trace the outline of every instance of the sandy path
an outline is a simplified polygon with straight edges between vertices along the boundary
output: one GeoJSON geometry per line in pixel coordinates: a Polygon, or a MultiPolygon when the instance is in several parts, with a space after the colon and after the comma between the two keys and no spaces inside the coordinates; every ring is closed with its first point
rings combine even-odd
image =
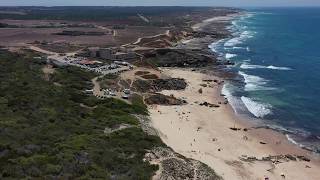
{"type": "MultiPolygon", "coordinates": [[[[271,179],[282,179],[281,174],[285,175],[287,179],[295,179],[300,180],[305,179],[312,180],[316,180],[320,179],[320,170],[318,162],[313,159],[311,162],[299,161],[284,162],[276,165],[270,162],[260,161],[250,162],[244,162],[239,159],[242,155],[253,156],[260,158],[270,155],[289,154],[301,154],[306,155],[306,152],[288,143],[284,138],[284,136],[269,130],[250,130],[249,132],[241,131],[233,131],[228,128],[234,127],[235,117],[229,105],[222,105],[218,108],[212,108],[201,106],[194,102],[198,101],[200,103],[205,101],[216,104],[220,101],[225,100],[220,95],[220,90],[221,86],[214,83],[210,83],[213,88],[208,87],[206,88],[202,87],[204,93],[200,94],[198,92],[203,79],[218,79],[214,77],[208,77],[200,73],[183,70],[173,69],[165,69],[163,73],[176,77],[184,78],[188,81],[189,85],[185,91],[163,91],[162,93],[167,95],[172,94],[176,97],[185,97],[189,104],[182,106],[158,106],[149,108],[153,125],[158,130],[162,140],[176,151],[187,157],[196,159],[201,161],[213,168],[216,172],[227,180],[240,179],[250,180],[248,179],[263,179],[268,176],[271,179]],[[266,142],[268,144],[260,144],[260,141],[266,142]],[[278,144],[280,140],[282,144],[278,144]]],[[[247,125],[238,123],[237,127],[248,127],[247,125]]]]}
{"type": "Polygon", "coordinates": [[[42,68],[42,72],[43,70],[45,80],[48,81],[50,80],[50,75],[54,73],[55,71],[55,70],[52,65],[46,65],[42,68]]]}
{"type": "Polygon", "coordinates": [[[93,87],[93,94],[94,96],[98,96],[100,97],[104,96],[104,92],[100,90],[102,89],[101,88],[99,82],[97,81],[99,77],[96,77],[91,80],[94,86],[93,87]]]}

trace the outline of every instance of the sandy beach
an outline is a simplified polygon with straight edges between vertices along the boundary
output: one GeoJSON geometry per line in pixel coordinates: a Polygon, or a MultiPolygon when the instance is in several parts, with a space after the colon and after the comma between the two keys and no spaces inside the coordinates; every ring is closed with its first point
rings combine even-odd
{"type": "Polygon", "coordinates": [[[149,107],[152,123],[162,140],[175,151],[187,157],[198,160],[206,164],[212,168],[221,176],[225,179],[230,180],[236,179],[255,180],[269,178],[269,179],[312,180],[316,180],[320,179],[320,165],[318,157],[292,144],[286,139],[284,135],[271,130],[263,129],[254,129],[252,124],[240,119],[235,114],[229,104],[224,104],[225,100],[221,93],[221,89],[223,85],[222,79],[189,70],[175,69],[162,69],[163,73],[172,77],[183,78],[187,81],[188,85],[186,89],[181,91],[162,91],[161,93],[168,95],[173,94],[175,97],[184,99],[189,103],[179,106],[166,106],[158,105],[149,107]],[[219,107],[211,107],[204,105],[199,105],[204,102],[221,106],[219,107]],[[300,159],[296,157],[302,155],[306,159],[300,159]],[[202,81],[205,80],[217,80],[217,82],[211,81],[202,81]],[[239,130],[232,130],[233,127],[239,128],[239,130]],[[201,87],[203,93],[198,93],[201,87]],[[271,158],[267,156],[276,156],[271,158]]]}

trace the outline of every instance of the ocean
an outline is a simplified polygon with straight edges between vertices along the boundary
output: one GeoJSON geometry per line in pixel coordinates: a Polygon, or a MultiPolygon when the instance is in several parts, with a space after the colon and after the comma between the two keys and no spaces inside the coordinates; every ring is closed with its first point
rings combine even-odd
{"type": "Polygon", "coordinates": [[[233,61],[236,65],[231,67],[227,67],[226,70],[237,72],[238,77],[229,81],[224,85],[223,92],[228,98],[236,113],[240,115],[249,117],[253,121],[259,122],[263,126],[271,128],[280,131],[285,134],[290,141],[302,147],[316,152],[320,152],[320,32],[320,8],[258,8],[254,9],[247,9],[247,13],[234,19],[231,26],[228,29],[234,34],[232,38],[221,40],[208,46],[219,55],[219,58],[233,61]]]}

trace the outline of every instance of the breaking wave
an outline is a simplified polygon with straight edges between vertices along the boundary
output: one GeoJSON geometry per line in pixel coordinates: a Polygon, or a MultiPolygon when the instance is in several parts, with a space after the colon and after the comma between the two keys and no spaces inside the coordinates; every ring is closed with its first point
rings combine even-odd
{"type": "Polygon", "coordinates": [[[285,135],[288,141],[292,143],[301,147],[305,147],[301,144],[300,144],[297,142],[292,138],[291,137],[289,134],[287,134],[285,135]]]}
{"type": "Polygon", "coordinates": [[[223,40],[224,42],[224,39],[222,39],[218,41],[213,43],[208,46],[213,52],[218,53],[218,49],[217,49],[219,45],[223,40]]]}
{"type": "Polygon", "coordinates": [[[250,113],[252,113],[255,117],[260,118],[262,118],[266,116],[267,115],[272,113],[271,110],[271,105],[260,103],[249,98],[244,96],[242,96],[241,99],[244,104],[250,113]]]}
{"type": "Polygon", "coordinates": [[[283,70],[293,70],[291,68],[285,67],[278,67],[270,65],[271,66],[267,66],[268,69],[283,70]]]}
{"type": "Polygon", "coordinates": [[[225,42],[224,46],[227,47],[231,47],[241,44],[242,42],[240,38],[233,38],[225,42]]]}
{"type": "Polygon", "coordinates": [[[263,86],[267,84],[268,80],[265,79],[258,76],[250,75],[243,73],[245,72],[239,71],[239,74],[244,77],[245,86],[244,90],[247,91],[254,91],[265,90],[263,91],[270,90],[276,90],[276,88],[263,86]]]}
{"type": "Polygon", "coordinates": [[[227,47],[234,47],[234,46],[242,44],[244,40],[245,41],[246,39],[253,38],[255,33],[256,32],[250,31],[243,31],[241,34],[236,37],[233,38],[228,40],[228,41],[225,42],[224,46],[227,47]]]}
{"type": "Polygon", "coordinates": [[[271,65],[270,66],[256,65],[252,65],[247,63],[243,63],[240,67],[242,69],[265,69],[280,70],[292,70],[291,68],[287,67],[279,67],[271,65]]]}
{"type": "Polygon", "coordinates": [[[234,54],[227,53],[226,56],[225,54],[226,59],[230,59],[236,57],[238,55],[234,54]]]}

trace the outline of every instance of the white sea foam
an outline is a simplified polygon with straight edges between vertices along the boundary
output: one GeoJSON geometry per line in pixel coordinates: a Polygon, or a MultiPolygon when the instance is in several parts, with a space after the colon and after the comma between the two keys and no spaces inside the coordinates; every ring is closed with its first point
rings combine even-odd
{"type": "Polygon", "coordinates": [[[226,59],[230,59],[236,57],[238,55],[234,54],[227,53],[226,56],[225,54],[226,59]]]}
{"type": "Polygon", "coordinates": [[[240,67],[242,69],[265,69],[280,70],[292,70],[291,68],[287,67],[279,67],[271,65],[270,66],[256,65],[252,65],[247,63],[243,63],[240,67]]]}
{"type": "Polygon", "coordinates": [[[242,69],[253,69],[262,68],[266,68],[266,66],[258,65],[253,65],[245,63],[244,63],[239,67],[242,69]]]}
{"type": "Polygon", "coordinates": [[[225,42],[224,46],[227,47],[231,47],[239,45],[243,43],[246,39],[253,38],[255,34],[255,32],[251,31],[244,31],[239,35],[235,34],[233,35],[237,37],[235,37],[225,42]]]}
{"type": "Polygon", "coordinates": [[[247,17],[246,15],[245,18],[249,18],[253,17],[256,13],[252,12],[251,13],[247,13],[247,17]]]}
{"type": "Polygon", "coordinates": [[[223,39],[222,39],[218,41],[213,43],[208,46],[213,52],[218,52],[217,48],[219,44],[223,41],[225,40],[223,39]]]}
{"type": "Polygon", "coordinates": [[[254,116],[258,118],[262,118],[266,116],[267,115],[272,113],[270,109],[271,107],[271,105],[261,103],[253,100],[247,97],[243,96],[241,98],[242,101],[245,105],[249,112],[253,114],[254,116]]]}
{"type": "Polygon", "coordinates": [[[232,49],[237,49],[235,50],[240,49],[246,49],[244,47],[240,47],[234,46],[236,47],[232,47],[232,49]]]}
{"type": "Polygon", "coordinates": [[[230,105],[231,105],[233,109],[236,114],[241,114],[243,112],[247,112],[247,110],[245,106],[243,104],[242,100],[240,98],[233,95],[234,91],[235,91],[233,85],[229,83],[228,82],[224,84],[222,89],[221,92],[221,93],[225,95],[225,96],[228,100],[230,105]]]}
{"type": "Polygon", "coordinates": [[[209,47],[213,52],[217,52],[216,45],[214,42],[213,44],[209,45],[209,47]]]}
{"type": "Polygon", "coordinates": [[[276,90],[276,88],[270,87],[266,87],[255,84],[246,84],[245,87],[245,91],[267,91],[276,90]]]}
{"type": "Polygon", "coordinates": [[[245,86],[244,90],[247,91],[261,91],[261,90],[265,91],[276,90],[276,88],[263,86],[267,84],[268,80],[265,79],[258,76],[250,75],[243,73],[245,72],[240,71],[239,74],[244,77],[245,86]]]}
{"type": "Polygon", "coordinates": [[[269,81],[265,79],[258,76],[250,75],[243,73],[245,72],[240,71],[239,74],[244,77],[245,83],[250,84],[250,83],[254,84],[258,84],[262,85],[267,83],[269,81]]]}
{"type": "Polygon", "coordinates": [[[293,70],[291,68],[285,67],[278,67],[271,65],[266,67],[269,69],[282,70],[293,70]]]}
{"type": "Polygon", "coordinates": [[[243,31],[240,36],[242,39],[247,38],[252,38],[254,36],[255,32],[251,31],[243,31]]]}
{"type": "Polygon", "coordinates": [[[306,147],[305,146],[297,142],[292,138],[291,137],[291,136],[287,134],[285,135],[288,141],[296,145],[297,145],[302,148],[302,147],[306,147]]]}
{"type": "Polygon", "coordinates": [[[242,42],[240,38],[238,37],[234,38],[233,38],[225,42],[224,46],[229,47],[235,46],[241,44],[242,42]]]}

